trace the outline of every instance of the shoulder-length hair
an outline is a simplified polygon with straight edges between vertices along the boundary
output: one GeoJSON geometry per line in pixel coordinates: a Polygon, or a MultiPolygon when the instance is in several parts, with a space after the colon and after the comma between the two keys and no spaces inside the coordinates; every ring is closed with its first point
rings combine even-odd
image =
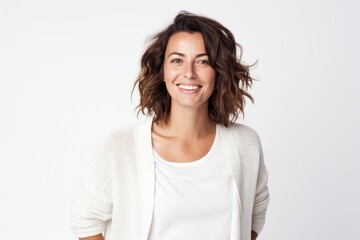
{"type": "Polygon", "coordinates": [[[169,118],[171,105],[171,98],[167,91],[164,81],[163,66],[166,47],[169,39],[174,33],[181,32],[187,32],[191,33],[198,32],[203,35],[206,52],[208,54],[210,66],[216,71],[216,77],[214,91],[209,99],[208,107],[208,111],[210,119],[225,126],[234,123],[240,114],[244,114],[244,110],[246,98],[254,102],[253,98],[246,90],[252,86],[253,79],[249,73],[249,66],[240,63],[242,52],[242,47],[235,40],[234,36],[228,29],[218,22],[212,19],[187,12],[181,11],[170,25],[162,31],[152,36],[148,47],[142,56],[141,61],[141,69],[133,87],[133,92],[137,84],[140,94],[140,102],[137,108],[144,114],[154,114],[154,122],[162,121],[166,124],[169,118]]]}

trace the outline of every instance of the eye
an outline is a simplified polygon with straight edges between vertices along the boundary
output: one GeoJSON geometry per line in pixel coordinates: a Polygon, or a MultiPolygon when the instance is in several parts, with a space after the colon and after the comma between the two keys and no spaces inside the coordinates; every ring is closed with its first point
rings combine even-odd
{"type": "Polygon", "coordinates": [[[198,60],[198,63],[202,65],[209,65],[209,64],[208,60],[200,59],[202,60],[198,60]]]}
{"type": "Polygon", "coordinates": [[[183,61],[181,59],[175,58],[177,59],[173,59],[172,58],[171,63],[180,63],[183,61]]]}

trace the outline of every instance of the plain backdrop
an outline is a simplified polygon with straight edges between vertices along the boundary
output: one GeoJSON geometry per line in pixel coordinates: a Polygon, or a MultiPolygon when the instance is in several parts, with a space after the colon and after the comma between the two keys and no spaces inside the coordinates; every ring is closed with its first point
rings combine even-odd
{"type": "Polygon", "coordinates": [[[259,61],[251,72],[256,79],[251,92],[255,99],[255,104],[247,103],[245,118],[237,120],[255,129],[261,138],[268,170],[271,198],[265,228],[258,239],[327,240],[358,239],[360,234],[359,220],[360,212],[360,154],[359,79],[358,72],[360,68],[359,1],[312,0],[292,1],[281,0],[265,1],[117,1],[113,0],[11,1],[0,0],[0,202],[0,219],[1,239],[50,239],[54,240],[75,239],[69,227],[69,206],[80,185],[80,175],[92,156],[100,140],[110,131],[139,121],[134,110],[139,101],[137,93],[130,101],[132,86],[139,69],[139,61],[146,45],[146,38],[167,26],[181,9],[216,19],[229,28],[243,47],[243,62],[249,64],[259,61]]]}

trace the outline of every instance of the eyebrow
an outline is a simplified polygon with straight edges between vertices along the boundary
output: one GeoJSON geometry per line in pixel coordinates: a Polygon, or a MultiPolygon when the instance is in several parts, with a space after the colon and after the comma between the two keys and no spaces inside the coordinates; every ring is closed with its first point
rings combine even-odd
{"type": "MultiPolygon", "coordinates": [[[[169,54],[168,57],[170,57],[172,55],[178,55],[184,57],[185,57],[185,54],[177,52],[173,52],[169,54]]],[[[197,54],[196,57],[196,58],[204,56],[207,56],[209,54],[205,53],[199,53],[201,54],[197,54]]]]}

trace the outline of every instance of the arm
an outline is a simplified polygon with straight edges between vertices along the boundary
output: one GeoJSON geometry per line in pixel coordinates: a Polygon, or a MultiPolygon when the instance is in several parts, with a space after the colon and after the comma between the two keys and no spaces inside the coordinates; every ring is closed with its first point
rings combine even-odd
{"type": "Polygon", "coordinates": [[[89,237],[83,238],[79,238],[79,240],[104,240],[104,238],[102,234],[98,234],[100,235],[97,235],[89,237]]]}
{"type": "Polygon", "coordinates": [[[269,193],[267,185],[268,178],[268,174],[264,163],[263,154],[260,141],[259,144],[259,156],[260,158],[256,189],[256,192],[254,200],[252,219],[252,229],[251,240],[256,239],[258,235],[261,231],[265,222],[265,218],[267,209],[269,202],[269,193]]]}
{"type": "Polygon", "coordinates": [[[80,239],[93,240],[103,240],[101,233],[105,231],[106,222],[112,218],[112,197],[111,174],[111,165],[109,160],[108,141],[103,141],[99,146],[91,162],[82,174],[82,183],[81,188],[74,198],[71,207],[71,228],[76,237],[80,239]]]}

